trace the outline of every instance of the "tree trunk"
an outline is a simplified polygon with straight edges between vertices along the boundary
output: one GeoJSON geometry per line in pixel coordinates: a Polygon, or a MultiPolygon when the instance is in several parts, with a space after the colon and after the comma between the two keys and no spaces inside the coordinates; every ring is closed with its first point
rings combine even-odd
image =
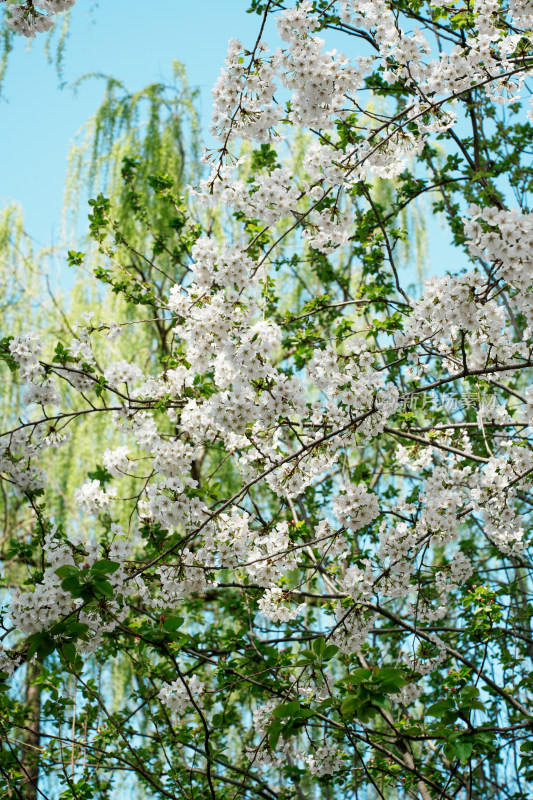
{"type": "Polygon", "coordinates": [[[40,738],[41,684],[32,683],[39,677],[41,670],[41,662],[35,662],[27,665],[26,684],[26,698],[25,703],[29,710],[26,735],[25,734],[21,761],[23,772],[24,796],[26,800],[36,800],[38,793],[37,789],[39,772],[40,738]]]}

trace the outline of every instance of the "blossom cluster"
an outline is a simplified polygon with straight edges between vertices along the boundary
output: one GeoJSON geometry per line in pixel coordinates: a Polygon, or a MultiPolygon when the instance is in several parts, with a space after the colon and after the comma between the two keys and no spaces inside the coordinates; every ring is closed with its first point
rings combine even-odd
{"type": "Polygon", "coordinates": [[[35,38],[36,34],[50,30],[54,23],[56,15],[69,9],[75,4],[76,0],[24,0],[20,3],[15,0],[8,5],[6,21],[7,26],[17,34],[30,38],[35,38]]]}
{"type": "Polygon", "coordinates": [[[183,716],[186,710],[202,704],[202,696],[205,690],[204,684],[200,681],[196,675],[192,675],[190,678],[184,677],[178,679],[173,682],[162,687],[158,695],[162,703],[178,716],[183,716]]]}

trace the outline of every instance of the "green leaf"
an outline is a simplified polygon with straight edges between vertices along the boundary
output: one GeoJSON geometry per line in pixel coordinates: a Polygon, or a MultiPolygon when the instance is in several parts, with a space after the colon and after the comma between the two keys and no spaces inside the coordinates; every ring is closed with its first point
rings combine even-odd
{"type": "Polygon", "coordinates": [[[326,642],[324,637],[319,637],[314,640],[312,645],[313,651],[319,659],[323,658],[326,648],[326,642]]]}
{"type": "Polygon", "coordinates": [[[184,623],[184,618],[172,615],[165,620],[163,624],[163,628],[167,631],[171,632],[176,630],[184,623]]]}
{"type": "Polygon", "coordinates": [[[368,722],[370,719],[378,714],[378,710],[369,703],[362,703],[357,709],[356,713],[359,720],[364,723],[368,722]]]}
{"type": "Polygon", "coordinates": [[[61,652],[67,662],[72,663],[76,660],[76,655],[77,655],[75,646],[70,642],[66,642],[61,645],[61,652]]]}
{"type": "Polygon", "coordinates": [[[445,700],[444,701],[440,701],[430,706],[425,712],[426,716],[440,717],[454,709],[454,705],[451,701],[445,700]]]}
{"type": "Polygon", "coordinates": [[[296,712],[300,711],[300,705],[299,700],[294,700],[283,704],[279,706],[272,711],[272,716],[276,718],[282,718],[293,717],[297,715],[296,712]]]}
{"type": "Polygon", "coordinates": [[[361,668],[355,670],[348,675],[345,682],[350,683],[357,684],[370,679],[372,676],[372,669],[365,669],[361,668]]]}
{"type": "Polygon", "coordinates": [[[29,647],[27,653],[27,657],[28,661],[34,656],[38,649],[40,644],[41,636],[38,634],[33,634],[28,637],[29,647]]]}
{"type": "Polygon", "coordinates": [[[465,739],[459,739],[454,742],[450,742],[445,745],[445,754],[450,758],[458,758],[462,764],[466,764],[472,754],[473,749],[473,745],[472,741],[465,739]]]}
{"type": "Polygon", "coordinates": [[[354,714],[359,702],[358,698],[355,694],[350,694],[345,697],[341,704],[340,711],[343,716],[350,716],[354,714]]]}
{"type": "Polygon", "coordinates": [[[85,253],[73,250],[69,250],[67,254],[67,261],[68,265],[72,267],[81,265],[85,256],[85,253]]]}
{"type": "Polygon", "coordinates": [[[282,724],[279,720],[275,720],[269,727],[268,731],[269,747],[273,750],[276,746],[280,737],[282,728],[282,724]]]}
{"type": "Polygon", "coordinates": [[[120,563],[112,561],[106,559],[102,559],[94,563],[91,568],[92,572],[109,573],[113,573],[117,571],[120,567],[120,563]]]}
{"type": "Polygon", "coordinates": [[[324,651],[322,658],[325,661],[331,659],[338,652],[339,648],[335,645],[331,644],[332,645],[327,645],[324,651]]]}
{"type": "Polygon", "coordinates": [[[378,677],[380,681],[385,681],[401,686],[405,685],[406,681],[405,680],[403,671],[401,669],[393,668],[384,668],[379,671],[378,677]]]}
{"type": "Polygon", "coordinates": [[[312,651],[314,650],[304,649],[299,654],[304,660],[297,663],[301,664],[305,664],[309,662],[310,661],[315,661],[316,659],[316,654],[312,651]]]}
{"type": "Polygon", "coordinates": [[[106,597],[113,597],[114,592],[112,587],[110,583],[104,579],[97,577],[96,576],[92,584],[96,594],[100,594],[106,597]]]}
{"type": "Polygon", "coordinates": [[[65,578],[78,573],[79,571],[77,567],[73,565],[65,565],[58,568],[55,572],[60,578],[65,578]]]}
{"type": "Polygon", "coordinates": [[[95,470],[87,472],[88,477],[92,480],[98,480],[103,485],[110,482],[112,480],[112,476],[106,468],[98,464],[95,469],[95,470]]]}
{"type": "Polygon", "coordinates": [[[390,711],[390,702],[389,698],[383,695],[375,695],[372,699],[372,704],[390,711]]]}
{"type": "Polygon", "coordinates": [[[71,592],[74,596],[78,596],[78,592],[80,591],[80,582],[77,576],[73,575],[72,577],[68,577],[63,580],[61,584],[62,588],[66,591],[71,592]]]}
{"type": "Polygon", "coordinates": [[[55,648],[55,644],[51,636],[47,633],[43,634],[33,634],[28,637],[29,647],[27,654],[27,659],[30,660],[36,653],[40,658],[44,658],[54,652],[55,648]]]}
{"type": "Polygon", "coordinates": [[[68,625],[68,635],[74,638],[79,638],[85,635],[89,630],[89,626],[86,624],[78,622],[73,622],[68,625]]]}
{"type": "Polygon", "coordinates": [[[49,633],[52,636],[59,636],[64,634],[67,630],[67,623],[65,620],[61,620],[61,621],[57,623],[50,628],[49,633]]]}
{"type": "Polygon", "coordinates": [[[460,695],[461,699],[470,700],[478,697],[480,692],[478,688],[474,686],[464,686],[460,691],[460,695]]]}

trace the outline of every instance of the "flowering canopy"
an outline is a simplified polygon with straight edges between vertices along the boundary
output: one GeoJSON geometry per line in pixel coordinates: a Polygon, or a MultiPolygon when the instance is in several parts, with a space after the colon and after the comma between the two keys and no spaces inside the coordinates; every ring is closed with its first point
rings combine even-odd
{"type": "MultiPolygon", "coordinates": [[[[1,667],[8,683],[33,658],[54,672],[49,710],[66,719],[57,694],[73,675],[85,709],[71,716],[72,736],[56,731],[40,768],[69,784],[62,797],[113,797],[113,770],[127,769],[154,798],[527,797],[533,747],[530,543],[533,412],[533,215],[529,213],[531,110],[522,100],[533,65],[533,4],[525,0],[470,0],[462,7],[446,0],[355,0],[290,4],[254,1],[261,27],[256,43],[230,41],[225,65],[213,90],[212,131],[221,146],[204,157],[209,174],[182,199],[165,175],[152,176],[149,205],[136,193],[134,160],[123,165],[133,214],[151,235],[151,252],[137,253],[122,232],[104,195],[92,200],[91,231],[105,262],[97,276],[163,330],[160,359],[98,359],[96,341],[128,335],[128,323],[118,319],[80,325],[69,343],[43,343],[32,333],[2,339],[2,358],[25,385],[26,414],[1,439],[1,474],[34,510],[33,536],[12,549],[28,579],[6,592],[1,667]],[[41,455],[65,443],[73,426],[109,415],[123,442],[113,449],[96,440],[87,481],[74,492],[80,523],[48,514],[41,455]],[[426,194],[448,229],[456,261],[445,275],[429,277],[418,298],[398,265],[406,208],[426,194]],[[109,675],[119,655],[137,678],[117,704],[94,678],[95,663],[109,675]],[[151,228],[158,203],[175,209],[174,221],[164,233],[151,228]],[[296,131],[306,136],[302,160],[287,159],[296,131]],[[325,45],[332,32],[345,34],[347,55],[325,45]],[[281,42],[272,51],[262,37],[273,21],[281,42]],[[220,208],[232,217],[221,234],[211,223],[220,208]],[[63,381],[79,405],[61,405],[63,381]],[[121,489],[126,476],[136,483],[133,498],[121,489]],[[102,784],[89,784],[95,761],[102,784]],[[238,143],[253,142],[251,159],[238,143]]],[[[31,2],[9,7],[12,27],[26,35],[43,28],[31,2]]],[[[42,1],[36,5],[50,14],[72,4],[42,1]]],[[[71,265],[83,265],[84,253],[69,252],[71,265]]],[[[21,765],[12,751],[4,775],[21,765]]]]}

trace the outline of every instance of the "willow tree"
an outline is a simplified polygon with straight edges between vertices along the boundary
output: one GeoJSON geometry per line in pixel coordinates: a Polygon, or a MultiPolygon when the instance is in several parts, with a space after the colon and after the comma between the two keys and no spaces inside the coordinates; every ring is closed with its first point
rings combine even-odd
{"type": "MultiPolygon", "coordinates": [[[[87,201],[93,191],[105,191],[118,212],[117,221],[130,243],[130,262],[117,280],[128,274],[142,275],[147,284],[159,281],[162,292],[169,267],[176,276],[176,264],[171,253],[165,253],[163,239],[180,222],[175,210],[154,203],[154,190],[160,180],[169,181],[176,190],[185,192],[186,183],[198,176],[198,128],[194,93],[188,89],[182,66],[175,62],[170,85],[154,85],[130,95],[120,83],[108,78],[103,100],[71,148],[65,195],[64,223],[69,230],[80,230],[80,241],[69,240],[69,247],[85,247],[83,270],[77,267],[81,252],[72,249],[69,255],[63,245],[36,252],[25,229],[21,208],[11,205],[5,208],[0,219],[0,271],[3,335],[20,336],[30,314],[34,332],[43,338],[53,337],[56,343],[49,357],[84,347],[85,338],[94,328],[107,331],[95,355],[97,359],[132,358],[142,367],[158,364],[169,351],[165,325],[138,325],[144,314],[136,301],[120,292],[103,292],[99,281],[104,277],[99,265],[100,254],[80,217],[80,207],[90,210],[87,201]],[[52,266],[60,260],[64,265],[59,279],[52,266]],[[156,253],[161,255],[157,270],[150,261],[156,253]],[[108,322],[121,318],[120,326],[108,322]],[[65,302],[65,285],[70,288],[65,302]]],[[[62,447],[48,452],[45,467],[48,474],[47,511],[56,526],[81,531],[85,540],[90,538],[92,527],[82,520],[72,500],[74,488],[90,474],[107,475],[102,465],[92,458],[95,436],[112,448],[122,440],[109,419],[103,419],[95,426],[82,426],[74,430],[62,447]]],[[[27,797],[38,797],[34,753],[41,745],[50,722],[42,709],[42,687],[48,688],[62,669],[40,661],[28,667],[14,706],[16,720],[22,720],[27,709],[26,725],[21,725],[18,760],[27,797]]],[[[31,562],[27,547],[36,526],[34,503],[25,503],[2,477],[1,515],[4,520],[2,539],[2,560],[5,569],[4,592],[23,585],[31,562]]],[[[4,378],[2,397],[2,421],[4,429],[15,424],[24,407],[22,388],[15,373],[9,371],[4,378]]],[[[73,418],[83,403],[67,383],[60,393],[73,418]]],[[[112,673],[112,693],[116,695],[124,674],[124,669],[112,673]]],[[[47,433],[54,436],[53,421],[47,433]]],[[[127,525],[127,513],[119,521],[127,525]]]]}

